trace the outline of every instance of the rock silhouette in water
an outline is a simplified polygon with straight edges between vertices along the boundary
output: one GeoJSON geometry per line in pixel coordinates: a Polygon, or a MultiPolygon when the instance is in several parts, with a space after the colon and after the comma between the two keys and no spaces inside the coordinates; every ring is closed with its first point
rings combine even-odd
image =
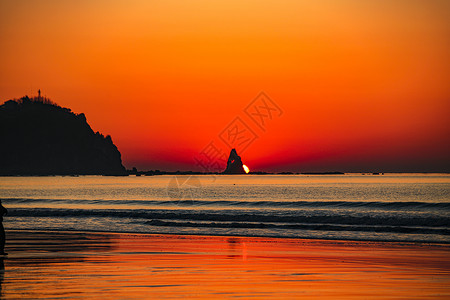
{"type": "Polygon", "coordinates": [[[244,171],[243,164],[241,158],[237,153],[235,149],[232,149],[229,156],[226,169],[223,173],[224,174],[246,174],[245,169],[244,171]]]}
{"type": "Polygon", "coordinates": [[[97,131],[95,134],[87,122],[84,114],[73,114],[70,109],[60,107],[46,98],[40,96],[31,98],[26,96],[18,100],[9,100],[0,106],[0,175],[127,175],[126,171],[121,161],[121,154],[113,143],[110,136],[105,137],[97,131]]]}

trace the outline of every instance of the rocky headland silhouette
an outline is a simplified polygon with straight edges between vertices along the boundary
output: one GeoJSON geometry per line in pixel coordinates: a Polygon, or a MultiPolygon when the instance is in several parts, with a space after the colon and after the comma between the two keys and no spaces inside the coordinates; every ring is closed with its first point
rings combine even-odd
{"type": "Polygon", "coordinates": [[[50,100],[39,95],[38,97],[31,97],[26,96],[19,99],[9,100],[0,106],[0,175],[8,176],[13,175],[128,175],[122,163],[120,153],[109,135],[105,136],[98,132],[94,132],[89,125],[83,113],[75,114],[70,109],[61,107],[50,100]]]}

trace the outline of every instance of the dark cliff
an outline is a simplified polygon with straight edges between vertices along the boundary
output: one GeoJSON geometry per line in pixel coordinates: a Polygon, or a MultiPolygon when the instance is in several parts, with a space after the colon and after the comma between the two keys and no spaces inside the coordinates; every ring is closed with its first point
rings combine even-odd
{"type": "Polygon", "coordinates": [[[105,137],[97,131],[95,134],[87,122],[84,114],[74,114],[69,109],[61,107],[42,97],[28,98],[24,97],[18,100],[9,100],[0,106],[0,175],[126,175],[126,171],[121,161],[121,154],[113,143],[110,136],[105,137]]]}

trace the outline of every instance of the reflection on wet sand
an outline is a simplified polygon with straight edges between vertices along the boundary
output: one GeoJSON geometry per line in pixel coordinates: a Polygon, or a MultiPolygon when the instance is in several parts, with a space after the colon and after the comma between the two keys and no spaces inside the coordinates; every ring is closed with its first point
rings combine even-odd
{"type": "Polygon", "coordinates": [[[294,298],[299,296],[316,297],[358,298],[384,296],[410,298],[418,297],[427,298],[433,295],[450,296],[450,264],[448,259],[450,245],[398,244],[284,239],[195,236],[73,233],[37,233],[11,232],[7,248],[11,255],[5,260],[6,270],[3,283],[3,298],[105,298],[170,298],[200,298],[251,297],[294,298]]]}
{"type": "Polygon", "coordinates": [[[23,264],[28,266],[57,263],[69,262],[83,262],[85,254],[90,255],[96,252],[103,252],[111,250],[112,246],[110,239],[108,235],[103,235],[90,233],[74,232],[32,232],[16,231],[8,236],[8,250],[15,254],[9,257],[8,261],[17,264],[23,264]]]}

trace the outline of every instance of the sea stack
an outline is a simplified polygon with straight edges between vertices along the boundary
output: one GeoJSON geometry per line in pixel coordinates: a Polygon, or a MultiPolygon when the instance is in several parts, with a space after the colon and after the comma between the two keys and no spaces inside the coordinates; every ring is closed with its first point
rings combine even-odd
{"type": "Polygon", "coordinates": [[[237,153],[235,149],[232,149],[229,156],[226,169],[223,173],[224,174],[246,174],[245,169],[244,171],[243,164],[241,158],[237,153]]]}

